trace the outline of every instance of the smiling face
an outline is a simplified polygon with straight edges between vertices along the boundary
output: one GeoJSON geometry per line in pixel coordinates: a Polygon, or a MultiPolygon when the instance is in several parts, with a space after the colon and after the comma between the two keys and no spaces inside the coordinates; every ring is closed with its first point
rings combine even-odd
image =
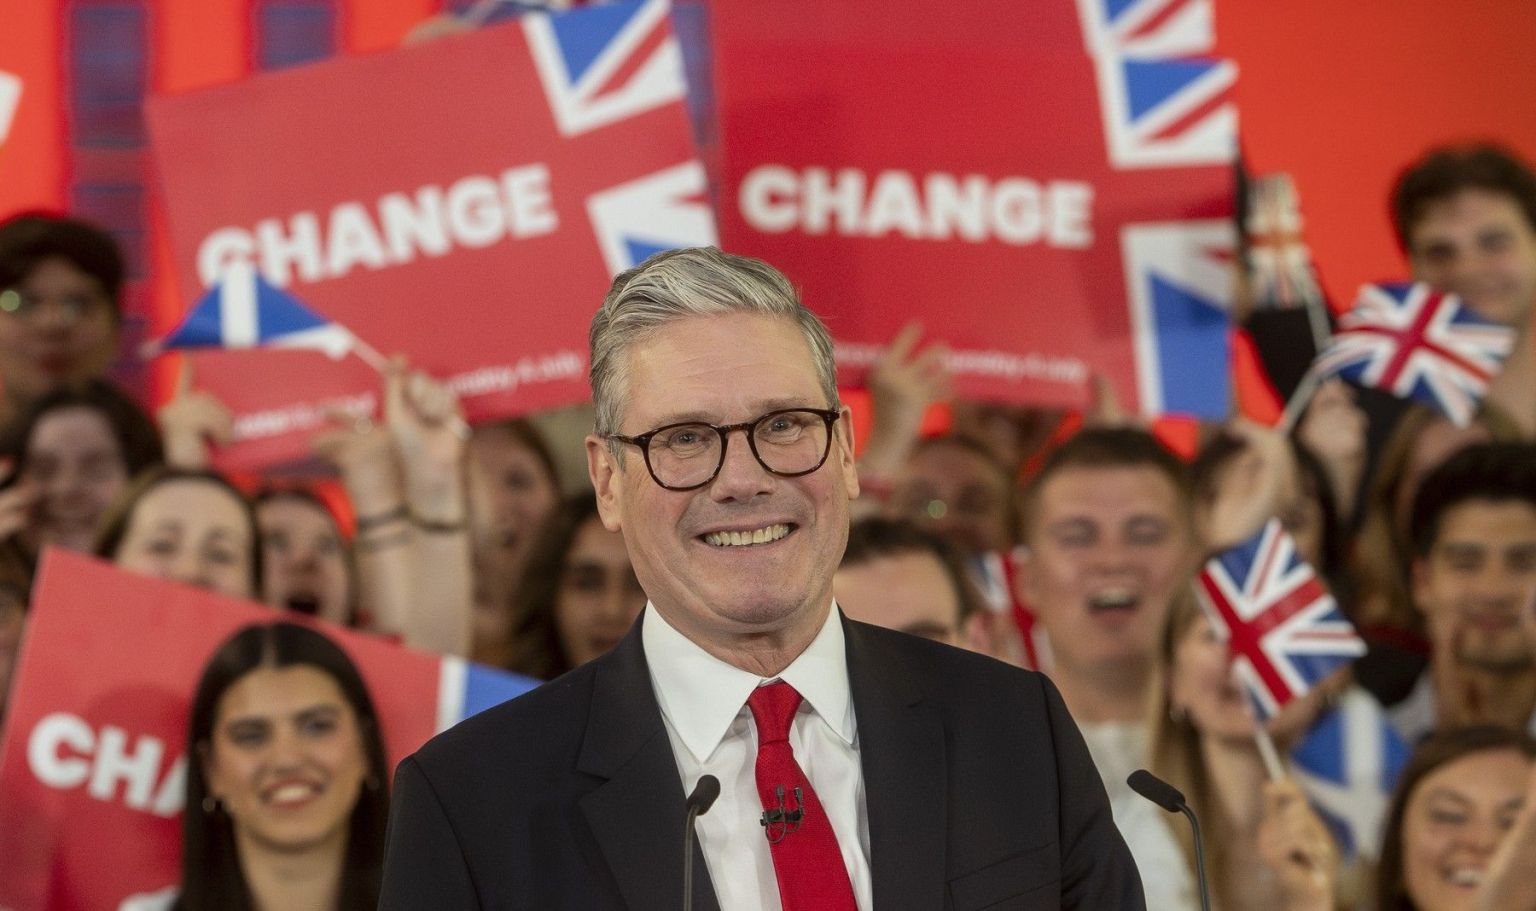
{"type": "Polygon", "coordinates": [[[1428,205],[1408,234],[1408,253],[1415,278],[1459,295],[1472,309],[1487,318],[1515,328],[1522,328],[1529,318],[1536,295],[1536,232],[1515,201],[1506,195],[1481,189],[1467,189],[1428,205]]]}
{"type": "Polygon", "coordinates": [[[1532,763],[1515,749],[1498,749],[1469,754],[1442,766],[1424,777],[1409,799],[1403,818],[1402,845],[1404,886],[1415,907],[1421,911],[1457,911],[1474,907],[1475,894],[1492,854],[1519,812],[1532,763]]]}
{"type": "MultiPolygon", "coordinates": [[[[818,470],[796,478],[773,476],[758,463],[741,433],[731,433],[720,472],[709,484],[691,491],[664,490],[650,475],[638,446],[623,444],[617,463],[606,439],[588,436],[589,466],[604,523],[611,530],[622,531],[636,576],[666,620],[705,649],[733,650],[755,635],[809,639],[824,621],[831,602],[831,580],[847,541],[849,501],[857,492],[847,415],[833,425],[830,454],[818,470]]],[[[627,351],[627,385],[619,432],[631,437],[674,422],[697,420],[719,425],[750,421],[779,408],[831,408],[822,392],[808,343],[794,320],[746,313],[678,319],[651,333],[627,351]]]]}
{"type": "Polygon", "coordinates": [[[318,616],[335,623],[346,624],[350,615],[351,581],[344,544],[335,523],[328,512],[317,504],[295,496],[279,496],[260,502],[257,508],[257,519],[262,538],[263,558],[263,593],[267,604],[309,615],[318,616]]]}
{"type": "Polygon", "coordinates": [[[305,851],[346,841],[350,816],[369,772],[359,720],[332,676],[309,664],[280,667],[259,667],[235,681],[218,700],[211,737],[204,750],[203,763],[209,794],[220,802],[233,822],[238,842],[283,852],[305,851]]]}
{"type": "Polygon", "coordinates": [[[1207,618],[1202,615],[1193,620],[1175,644],[1168,678],[1170,709],[1187,715],[1191,724],[1203,735],[1219,739],[1247,741],[1254,735],[1254,718],[1243,691],[1232,676],[1230,654],[1227,644],[1221,640],[1207,618]]]}
{"type": "Polygon", "coordinates": [[[1060,469],[1037,492],[1027,535],[1028,554],[1020,576],[1024,596],[1048,632],[1055,662],[1064,669],[1088,672],[1128,662],[1150,662],[1156,654],[1158,635],[1176,591],[1189,580],[1191,541],[1186,510],[1172,481],[1155,466],[1074,466],[1060,469]]]}
{"type": "Polygon", "coordinates": [[[1536,508],[1521,500],[1469,500],[1444,511],[1428,555],[1414,563],[1414,602],[1426,616],[1432,638],[1453,644],[1453,653],[1464,665],[1494,672],[1527,673],[1536,659],[1533,647],[1521,623],[1521,611],[1529,609],[1536,592],[1536,508]]]}
{"type": "Polygon", "coordinates": [[[99,411],[88,407],[64,407],[49,412],[38,420],[27,445],[26,464],[20,481],[35,486],[39,492],[33,544],[55,545],[82,552],[90,550],[99,518],[127,486],[129,479],[123,452],[108,421],[99,411]]]}
{"type": "Polygon", "coordinates": [[[138,500],[114,557],[116,564],[141,574],[174,580],[240,598],[253,597],[251,571],[255,543],[246,508],[228,491],[214,483],[197,479],[176,479],[155,485],[138,500]]]}

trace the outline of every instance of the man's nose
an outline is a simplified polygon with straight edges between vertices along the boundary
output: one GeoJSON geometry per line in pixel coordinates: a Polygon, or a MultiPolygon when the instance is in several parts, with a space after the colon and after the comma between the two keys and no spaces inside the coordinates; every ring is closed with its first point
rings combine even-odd
{"type": "Polygon", "coordinates": [[[710,487],[711,495],[718,500],[747,500],[757,495],[772,492],[775,477],[754,457],[747,435],[747,430],[729,432],[722,442],[724,449],[723,460],[719,473],[710,487]]]}

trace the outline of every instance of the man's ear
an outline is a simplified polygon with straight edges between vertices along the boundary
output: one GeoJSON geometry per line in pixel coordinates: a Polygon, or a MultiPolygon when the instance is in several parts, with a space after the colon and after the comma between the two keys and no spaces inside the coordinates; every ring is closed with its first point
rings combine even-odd
{"type": "Polygon", "coordinates": [[[840,417],[833,427],[835,455],[842,463],[845,486],[849,500],[859,497],[860,490],[854,456],[855,446],[852,414],[850,407],[844,406],[840,409],[840,417]]]}
{"type": "Polygon", "coordinates": [[[619,507],[622,486],[625,480],[622,467],[615,458],[608,440],[590,433],[585,439],[589,475],[596,497],[600,519],[607,530],[617,532],[621,530],[621,511],[619,507]]]}

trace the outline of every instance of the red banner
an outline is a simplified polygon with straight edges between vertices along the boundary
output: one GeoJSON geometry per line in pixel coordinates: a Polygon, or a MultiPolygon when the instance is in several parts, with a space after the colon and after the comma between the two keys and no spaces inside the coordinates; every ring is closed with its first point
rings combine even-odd
{"type": "MultiPolygon", "coordinates": [[[[268,278],[379,353],[401,352],[457,389],[472,421],[575,402],[587,397],[585,331],[612,275],[659,250],[714,241],[713,222],[685,116],[681,59],[665,0],[647,0],[545,15],[404,49],[331,61],[253,78],[231,86],[150,101],[147,110],[184,298],[193,302],[234,262],[252,262],[268,278]]],[[[328,410],[366,412],[375,409],[380,377],[356,355],[333,361],[312,351],[262,350],[198,353],[197,380],[236,411],[236,443],[221,455],[226,467],[246,468],[301,457],[328,410]]],[[[274,330],[255,312],[225,313],[222,328],[232,347],[267,341],[274,330]]]]}
{"type": "Polygon", "coordinates": [[[908,319],[922,319],[931,337],[948,341],[959,393],[998,400],[1071,406],[1085,405],[1093,372],[1108,376],[1126,405],[1147,413],[1226,414],[1227,300],[1233,239],[1231,163],[1235,146],[1234,65],[1208,56],[1214,44],[1208,1],[1064,0],[1026,4],[1000,0],[945,5],[939,13],[869,0],[843,2],[718,0],[711,5],[714,88],[719,110],[722,239],[729,249],[764,257],[803,285],[807,303],[825,317],[854,376],[908,319]]]}
{"type": "MultiPolygon", "coordinates": [[[[185,728],[191,698],[206,660],[227,637],[243,626],[280,619],[272,609],[172,583],[137,576],[89,558],[54,550],[44,557],[0,749],[0,906],[8,911],[55,909],[115,911],[126,897],[159,891],[179,882],[180,825],[185,783],[185,728]]],[[[478,710],[531,687],[533,681],[406,649],[384,640],[314,622],[349,654],[366,680],[382,726],[390,769],[437,731],[478,710]]]]}

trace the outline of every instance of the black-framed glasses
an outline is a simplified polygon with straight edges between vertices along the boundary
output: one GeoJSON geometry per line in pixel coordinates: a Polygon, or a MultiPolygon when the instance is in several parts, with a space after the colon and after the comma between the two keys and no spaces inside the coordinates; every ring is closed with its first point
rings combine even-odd
{"type": "Polygon", "coordinates": [[[657,484],[668,490],[685,491],[703,487],[715,479],[723,465],[730,434],[738,430],[743,431],[754,457],[766,471],[782,477],[796,477],[812,473],[823,465],[830,450],[832,425],[840,416],[840,411],[804,408],[772,411],[752,421],[729,425],[714,425],[703,422],[684,422],[667,425],[636,436],[609,434],[606,438],[640,447],[648,469],[657,484]]]}

